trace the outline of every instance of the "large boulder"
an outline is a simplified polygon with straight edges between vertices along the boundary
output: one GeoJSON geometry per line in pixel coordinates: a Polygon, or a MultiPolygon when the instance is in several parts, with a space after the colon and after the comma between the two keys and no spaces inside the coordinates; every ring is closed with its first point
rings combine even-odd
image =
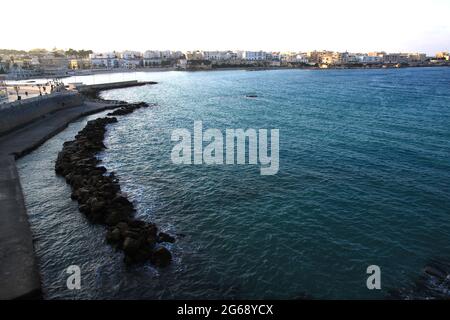
{"type": "Polygon", "coordinates": [[[159,267],[165,267],[169,265],[172,259],[172,256],[169,250],[164,247],[161,246],[154,250],[151,258],[151,262],[155,265],[159,267]]]}
{"type": "Polygon", "coordinates": [[[130,237],[126,237],[123,244],[123,249],[126,255],[130,255],[133,256],[138,251],[140,246],[140,242],[137,240],[130,237]]]}
{"type": "Polygon", "coordinates": [[[106,237],[107,242],[113,244],[117,244],[121,239],[121,233],[118,227],[112,229],[107,232],[106,237]]]}
{"type": "Polygon", "coordinates": [[[173,243],[175,242],[175,238],[167,233],[161,232],[158,234],[158,239],[156,240],[160,243],[162,242],[173,243]]]}
{"type": "Polygon", "coordinates": [[[121,222],[126,222],[130,217],[130,216],[127,212],[121,211],[111,211],[106,217],[105,219],[105,223],[110,226],[112,226],[116,225],[121,222]]]}

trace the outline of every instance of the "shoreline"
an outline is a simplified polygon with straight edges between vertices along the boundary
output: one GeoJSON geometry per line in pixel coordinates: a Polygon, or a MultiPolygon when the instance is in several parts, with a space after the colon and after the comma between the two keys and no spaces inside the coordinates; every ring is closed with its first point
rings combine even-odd
{"type": "Polygon", "coordinates": [[[204,71],[208,72],[223,71],[261,71],[284,70],[374,70],[397,69],[420,68],[441,68],[450,67],[450,63],[446,64],[434,65],[425,64],[417,65],[409,65],[396,67],[395,65],[353,66],[331,66],[324,68],[316,66],[292,67],[226,67],[206,69],[189,69],[185,70],[174,67],[160,68],[148,68],[126,69],[121,68],[109,69],[85,69],[88,71],[71,71],[71,74],[55,75],[44,75],[28,77],[17,79],[6,79],[7,85],[10,85],[24,81],[28,81],[44,79],[52,79],[56,78],[65,79],[73,77],[93,76],[122,73],[142,73],[165,72],[175,71],[178,72],[195,72],[204,71]]]}
{"type": "Polygon", "coordinates": [[[2,257],[0,264],[0,299],[41,299],[41,291],[40,274],[33,243],[33,237],[28,220],[28,216],[20,179],[16,166],[16,160],[28,154],[39,147],[48,140],[65,129],[71,123],[81,118],[110,109],[117,108],[113,105],[93,107],[90,111],[84,111],[79,107],[68,115],[60,117],[61,114],[53,115],[54,119],[47,119],[30,126],[17,130],[21,133],[17,139],[13,137],[16,132],[8,134],[0,139],[0,164],[0,191],[4,197],[0,198],[0,253],[2,257]],[[12,143],[15,149],[9,149],[12,143]],[[10,140],[6,144],[5,139],[10,140]],[[44,122],[50,125],[45,126],[44,122]]]}
{"type": "MultiPolygon", "coordinates": [[[[17,126],[11,131],[0,136],[0,192],[2,196],[0,200],[0,257],[0,300],[23,299],[42,299],[42,293],[39,269],[33,243],[33,235],[28,220],[28,215],[22,188],[16,165],[16,160],[31,152],[63,130],[71,123],[83,117],[111,109],[116,109],[121,106],[115,101],[91,101],[85,100],[74,106],[69,106],[62,103],[58,110],[48,111],[41,115],[35,117],[23,126],[17,126]]],[[[49,102],[45,100],[44,104],[35,106],[31,109],[45,109],[49,102]]],[[[16,116],[18,124],[23,114],[17,114],[16,116]]]]}

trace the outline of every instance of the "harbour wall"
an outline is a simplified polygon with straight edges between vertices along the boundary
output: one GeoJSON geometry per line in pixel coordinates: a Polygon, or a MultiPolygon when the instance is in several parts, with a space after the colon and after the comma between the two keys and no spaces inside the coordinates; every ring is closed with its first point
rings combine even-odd
{"type": "Polygon", "coordinates": [[[77,106],[83,104],[84,99],[78,92],[62,92],[60,93],[54,93],[50,95],[31,98],[1,105],[0,110],[0,136],[4,135],[14,130],[24,126],[45,115],[62,109],[77,106]]]}
{"type": "Polygon", "coordinates": [[[126,88],[140,86],[156,84],[156,82],[150,81],[145,82],[141,82],[136,80],[130,81],[114,82],[108,83],[89,85],[80,85],[76,87],[77,91],[81,93],[86,96],[93,98],[98,98],[98,95],[101,91],[115,89],[126,88]]]}

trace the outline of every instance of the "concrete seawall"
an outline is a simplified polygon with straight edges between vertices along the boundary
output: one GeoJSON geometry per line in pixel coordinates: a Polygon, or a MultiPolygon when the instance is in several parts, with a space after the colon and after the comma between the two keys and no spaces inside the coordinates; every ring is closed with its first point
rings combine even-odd
{"type": "Polygon", "coordinates": [[[83,103],[83,96],[75,92],[66,92],[64,93],[56,93],[46,96],[36,97],[2,105],[0,109],[0,136],[19,128],[45,115],[62,109],[80,105],[83,103]]]}
{"type": "Polygon", "coordinates": [[[39,274],[34,252],[32,238],[19,177],[13,156],[0,156],[0,203],[1,207],[0,212],[0,299],[31,298],[39,298],[41,290],[39,274]]]}
{"type": "Polygon", "coordinates": [[[157,82],[148,81],[146,82],[141,82],[134,80],[132,81],[114,82],[101,84],[91,85],[83,85],[77,86],[77,91],[87,96],[94,98],[98,98],[99,91],[124,88],[140,86],[157,84],[157,82]]]}

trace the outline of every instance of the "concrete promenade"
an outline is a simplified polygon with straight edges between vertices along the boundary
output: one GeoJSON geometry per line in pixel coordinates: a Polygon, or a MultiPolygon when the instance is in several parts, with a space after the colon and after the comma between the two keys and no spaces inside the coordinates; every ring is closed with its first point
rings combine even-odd
{"type": "Polygon", "coordinates": [[[126,88],[139,86],[152,85],[157,84],[157,82],[149,81],[144,82],[144,81],[131,80],[131,81],[114,82],[99,84],[88,85],[84,85],[76,86],[77,91],[81,93],[86,96],[93,98],[98,98],[99,92],[106,90],[126,88]]]}
{"type": "Polygon", "coordinates": [[[54,135],[66,128],[69,123],[81,117],[108,109],[118,108],[118,104],[103,102],[84,102],[77,106],[62,109],[46,115],[19,129],[0,137],[0,299],[41,298],[40,276],[33,246],[32,234],[29,224],[20,181],[15,163],[16,159],[32,151],[54,135]]]}

